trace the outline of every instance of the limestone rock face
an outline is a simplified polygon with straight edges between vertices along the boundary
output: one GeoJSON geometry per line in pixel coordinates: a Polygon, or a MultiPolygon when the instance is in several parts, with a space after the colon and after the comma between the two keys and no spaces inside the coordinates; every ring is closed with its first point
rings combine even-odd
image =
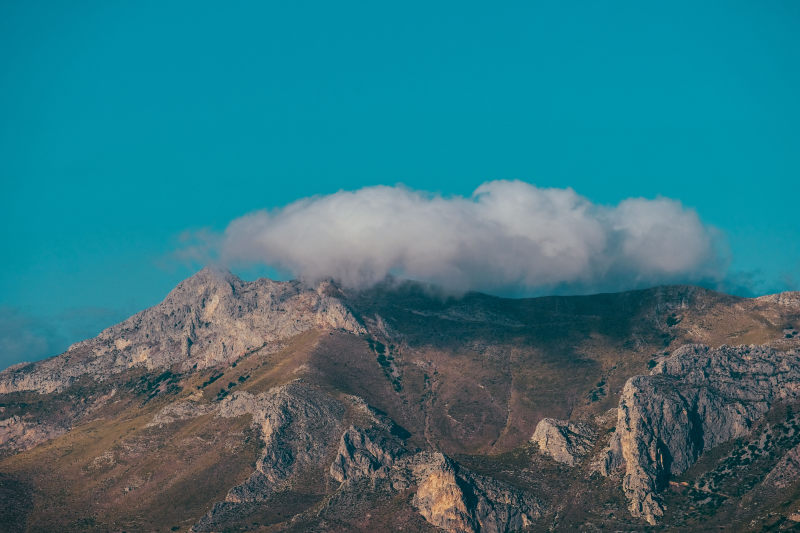
{"type": "Polygon", "coordinates": [[[713,349],[700,345],[687,345],[677,350],[654,368],[650,375],[633,377],[627,381],[620,398],[616,431],[609,446],[600,462],[606,474],[615,467],[624,467],[623,489],[628,499],[631,513],[653,523],[664,513],[658,492],[666,486],[670,476],[680,474],[696,462],[701,453],[729,440],[746,434],[757,419],[764,415],[776,401],[797,399],[800,394],[800,356],[796,353],[785,353],[761,346],[722,347],[713,349]]]}
{"type": "Polygon", "coordinates": [[[422,516],[431,524],[451,532],[487,532],[494,533],[516,531],[527,527],[541,515],[541,507],[535,499],[523,491],[517,490],[494,479],[479,475],[464,469],[441,453],[423,454],[413,471],[419,486],[412,502],[422,516]]]}
{"type": "Polygon", "coordinates": [[[365,333],[364,328],[341,301],[336,297],[336,288],[327,282],[314,289],[304,287],[300,282],[277,282],[266,279],[245,282],[231,274],[206,268],[179,284],[161,303],[101,332],[97,337],[73,345],[64,354],[41,362],[16,365],[0,373],[0,394],[26,390],[47,393],[64,389],[81,376],[88,375],[100,380],[109,375],[119,373],[133,366],[141,366],[150,370],[175,367],[180,371],[205,368],[233,362],[250,351],[261,348],[280,348],[280,341],[315,327],[341,329],[358,334],[365,333]]]}
{"type": "Polygon", "coordinates": [[[304,469],[313,467],[321,463],[329,452],[329,446],[342,431],[340,423],[344,413],[343,405],[320,391],[301,382],[294,382],[257,396],[246,392],[238,392],[225,399],[219,407],[219,417],[233,417],[248,414],[253,415],[253,424],[258,427],[265,443],[264,451],[256,466],[256,470],[246,482],[232,489],[226,498],[227,502],[259,501],[263,499],[272,492],[282,487],[290,478],[304,469]]]}
{"type": "Polygon", "coordinates": [[[330,470],[332,477],[344,485],[366,479],[370,480],[373,487],[384,487],[395,492],[416,487],[412,503],[417,510],[430,524],[452,533],[502,532],[519,530],[528,526],[541,515],[541,504],[529,494],[498,481],[465,469],[440,452],[424,452],[411,453],[403,447],[401,439],[385,432],[386,426],[363,430],[351,427],[342,436],[338,452],[330,470]]]}
{"type": "MultiPolygon", "coordinates": [[[[352,426],[342,434],[336,456],[330,468],[330,476],[338,482],[343,483],[347,481],[366,478],[371,480],[374,487],[377,479],[389,479],[398,460],[406,451],[399,440],[386,435],[380,428],[359,429],[352,426]]],[[[396,477],[393,487],[401,490],[408,487],[407,476],[396,477]]]]}
{"type": "Polygon", "coordinates": [[[319,390],[300,381],[296,381],[257,395],[246,392],[234,392],[219,405],[217,415],[228,418],[249,415],[253,417],[253,425],[258,429],[265,444],[262,456],[258,459],[255,470],[245,482],[230,489],[224,501],[216,503],[208,513],[193,527],[191,531],[216,531],[220,522],[237,513],[237,507],[264,501],[276,492],[290,487],[298,477],[315,470],[330,453],[330,445],[342,431],[341,422],[345,410],[342,404],[319,390]]]}
{"type": "Polygon", "coordinates": [[[552,457],[555,461],[573,466],[591,451],[594,441],[595,433],[589,425],[584,423],[573,423],[568,421],[546,418],[539,421],[530,441],[537,444],[541,452],[552,457]]]}

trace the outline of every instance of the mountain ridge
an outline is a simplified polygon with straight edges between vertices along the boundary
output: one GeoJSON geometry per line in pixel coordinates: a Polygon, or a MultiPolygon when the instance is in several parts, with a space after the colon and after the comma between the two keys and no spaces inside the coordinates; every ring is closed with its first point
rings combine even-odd
{"type": "MultiPolygon", "coordinates": [[[[735,296],[696,285],[676,284],[655,286],[648,288],[614,292],[606,292],[571,295],[550,295],[527,297],[512,297],[498,296],[475,291],[468,291],[461,294],[450,294],[438,290],[435,286],[409,280],[395,280],[394,282],[364,289],[348,289],[348,292],[370,295],[377,294],[401,295],[405,293],[410,293],[443,303],[476,300],[494,300],[507,302],[552,301],[565,301],[602,298],[623,295],[666,294],[680,292],[691,293],[696,292],[739,301],[767,302],[790,306],[797,305],[800,300],[800,291],[785,291],[754,297],[735,296]]],[[[75,342],[62,353],[37,361],[23,361],[2,369],[0,373],[59,357],[82,346],[87,342],[102,336],[108,336],[121,325],[162,305],[168,300],[187,290],[205,287],[230,288],[234,292],[244,287],[290,287],[298,291],[314,291],[334,298],[342,294],[342,288],[333,280],[323,280],[314,284],[308,284],[299,280],[277,281],[262,277],[251,281],[244,281],[229,270],[213,267],[205,267],[182,281],[168,293],[162,301],[137,313],[119,323],[104,329],[95,337],[75,342]]]]}
{"type": "MultiPolygon", "coordinates": [[[[673,402],[692,366],[682,365],[675,382],[662,386],[660,373],[690,352],[692,364],[715,360],[707,379],[719,381],[731,372],[716,354],[738,354],[737,378],[745,388],[759,379],[751,370],[762,357],[794,369],[800,337],[800,292],[746,299],[691,286],[665,286],[622,293],[509,299],[475,293],[443,298],[414,283],[354,291],[328,280],[311,287],[298,282],[244,281],[229,273],[205,269],[177,285],[161,302],[47,360],[15,366],[0,372],[0,473],[12,479],[20,499],[34,486],[38,495],[24,516],[28,529],[170,529],[201,531],[224,529],[303,530],[380,530],[399,523],[411,530],[498,531],[599,527],[686,526],[672,511],[688,504],[670,492],[673,480],[706,464],[719,448],[750,438],[795,397],[751,385],[760,403],[741,430],[727,433],[712,424],[706,429],[720,436],[711,449],[700,447],[675,424],[652,410],[673,402]],[[663,469],[655,458],[630,452],[642,443],[667,441],[671,457],[692,457],[678,469],[663,469]],[[636,420],[666,420],[655,433],[637,429],[636,420]],[[619,414],[634,404],[638,410],[633,422],[619,414]],[[596,498],[613,502],[610,516],[596,498]],[[64,489],[72,503],[57,504],[64,489]],[[635,404],[636,397],[651,397],[651,403],[635,404]],[[184,502],[168,508],[159,501],[184,502]],[[642,391],[630,397],[632,383],[642,391]],[[50,455],[49,470],[40,460],[50,455]]],[[[800,444],[786,413],[786,430],[768,429],[782,439],[771,457],[756,463],[785,486],[794,487],[792,450],[800,444]]],[[[707,525],[734,512],[729,503],[693,520],[707,525]]],[[[728,392],[708,405],[745,405],[728,392]]],[[[789,516],[763,503],[765,516],[789,516]]],[[[704,420],[691,401],[684,409],[704,420]]],[[[751,490],[773,495],[763,482],[751,490]]]]}

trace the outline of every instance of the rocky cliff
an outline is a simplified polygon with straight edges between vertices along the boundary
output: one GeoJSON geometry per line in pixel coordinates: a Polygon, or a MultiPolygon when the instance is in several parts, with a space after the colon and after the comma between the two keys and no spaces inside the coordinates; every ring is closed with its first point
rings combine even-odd
{"type": "Polygon", "coordinates": [[[653,524],[664,512],[658,493],[665,489],[671,476],[681,474],[694,464],[702,454],[732,439],[746,435],[758,420],[778,401],[793,402],[800,394],[800,353],[784,353],[760,346],[722,347],[715,349],[700,345],[688,345],[683,347],[658,364],[649,375],[632,377],[626,384],[620,398],[616,430],[600,468],[607,476],[615,467],[625,469],[622,485],[634,516],[640,516],[653,524]]]}

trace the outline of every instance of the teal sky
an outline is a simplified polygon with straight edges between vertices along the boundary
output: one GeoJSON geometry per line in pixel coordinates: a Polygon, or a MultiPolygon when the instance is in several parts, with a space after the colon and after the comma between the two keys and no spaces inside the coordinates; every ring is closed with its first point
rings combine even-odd
{"type": "Polygon", "coordinates": [[[488,179],[519,179],[544,187],[570,187],[598,204],[615,204],[628,197],[670,197],[695,210],[704,222],[721,229],[730,247],[730,289],[743,294],[798,288],[800,277],[800,226],[797,207],[800,179],[800,3],[794,1],[646,2],[435,2],[38,2],[7,0],[0,4],[0,216],[2,255],[0,277],[0,365],[45,356],[156,301],[195,268],[173,258],[183,232],[205,228],[221,231],[231,220],[256,209],[279,207],[299,198],[380,184],[398,184],[448,195],[467,195],[488,179]]]}

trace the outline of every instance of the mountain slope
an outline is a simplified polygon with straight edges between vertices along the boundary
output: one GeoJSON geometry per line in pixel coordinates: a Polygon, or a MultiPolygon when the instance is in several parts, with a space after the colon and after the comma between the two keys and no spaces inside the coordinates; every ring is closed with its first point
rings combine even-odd
{"type": "MultiPolygon", "coordinates": [[[[760,495],[759,504],[734,513],[741,520],[755,520],[753,528],[798,510],[796,452],[800,437],[792,431],[795,375],[783,373],[782,389],[752,388],[748,414],[733,432],[709,425],[703,445],[652,431],[653,406],[673,405],[661,398],[687,399],[687,416],[701,416],[684,383],[703,359],[712,356],[734,385],[747,382],[767,353],[773,365],[769,379],[778,379],[776,368],[794,368],[800,343],[800,297],[796,292],[745,300],[685,285],[591,296],[502,299],[474,293],[450,299],[410,283],[350,292],[329,281],[311,289],[296,282],[242,281],[230,274],[206,269],[180,284],[161,303],[46,361],[15,366],[0,373],[0,490],[18,505],[0,507],[5,522],[20,530],[331,530],[494,531],[646,526],[643,518],[663,529],[686,521],[672,512],[727,474],[715,454],[767,432],[781,443],[766,448],[775,456],[746,466],[758,480],[750,490],[692,518],[692,528],[732,515],[731,505],[760,495]],[[652,401],[630,420],[620,414],[642,395],[630,393],[648,380],[675,377],[653,389],[652,401]],[[657,457],[628,451],[673,440],[671,468],[664,468],[657,457]],[[531,444],[533,433],[555,436],[531,444]],[[755,345],[714,351],[722,345],[755,345]],[[724,365],[738,357],[736,370],[724,365]],[[640,503],[656,502],[643,513],[640,503]],[[701,343],[709,348],[680,348],[701,343]]],[[[718,409],[741,409],[730,391],[714,397],[718,409]]],[[[660,418],[659,427],[677,436],[678,417],[660,418]]],[[[721,371],[695,381],[699,395],[721,371]]]]}

